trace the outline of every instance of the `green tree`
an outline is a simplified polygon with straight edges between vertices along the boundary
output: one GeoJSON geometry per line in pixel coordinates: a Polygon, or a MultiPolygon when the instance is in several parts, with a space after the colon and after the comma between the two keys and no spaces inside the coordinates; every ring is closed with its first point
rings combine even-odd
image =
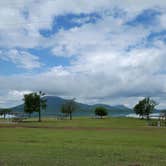
{"type": "Polygon", "coordinates": [[[103,116],[109,115],[108,114],[107,109],[103,107],[96,107],[95,110],[95,115],[102,117],[101,118],[102,120],[103,116]]]}
{"type": "Polygon", "coordinates": [[[144,99],[139,101],[138,104],[135,105],[134,108],[135,113],[142,117],[142,120],[144,116],[148,117],[146,118],[149,119],[149,114],[153,112],[155,108],[155,107],[157,104],[156,102],[148,97],[144,98],[144,99]]]}
{"type": "Polygon", "coordinates": [[[35,93],[31,93],[29,94],[24,95],[24,112],[29,114],[29,117],[31,117],[31,115],[35,110],[34,106],[35,107],[34,101],[35,99],[35,93]]]}
{"type": "Polygon", "coordinates": [[[6,109],[8,108],[4,109],[6,108],[0,110],[0,115],[3,115],[4,117],[4,119],[6,119],[6,115],[12,112],[12,110],[10,109],[6,109]]]}
{"type": "Polygon", "coordinates": [[[38,121],[41,122],[41,109],[47,110],[46,109],[47,106],[46,103],[47,102],[45,98],[44,100],[44,95],[45,95],[44,93],[40,91],[39,93],[32,93],[24,95],[24,112],[29,113],[30,115],[34,112],[38,112],[39,116],[39,117],[38,121]]]}
{"type": "Polygon", "coordinates": [[[71,121],[72,119],[72,114],[76,109],[76,104],[75,99],[70,99],[72,100],[68,100],[64,103],[63,104],[61,108],[61,112],[64,114],[70,115],[69,116],[71,121]]]}
{"type": "Polygon", "coordinates": [[[140,101],[139,102],[139,103],[134,106],[134,110],[137,115],[138,115],[143,119],[145,114],[144,107],[144,101],[142,100],[140,101]]]}

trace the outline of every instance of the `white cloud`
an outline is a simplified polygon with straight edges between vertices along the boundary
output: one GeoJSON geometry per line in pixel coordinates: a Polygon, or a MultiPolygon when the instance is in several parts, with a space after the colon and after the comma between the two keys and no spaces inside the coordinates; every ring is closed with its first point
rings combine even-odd
{"type": "Polygon", "coordinates": [[[159,19],[160,19],[160,23],[162,28],[165,29],[166,29],[166,13],[164,14],[162,14],[159,19]]]}
{"type": "Polygon", "coordinates": [[[45,45],[46,41],[43,36],[40,35],[39,30],[44,28],[51,29],[53,21],[56,16],[63,15],[70,13],[76,14],[85,13],[99,12],[101,14],[107,11],[122,10],[127,13],[125,20],[131,19],[144,10],[150,8],[165,9],[166,5],[165,0],[148,0],[144,1],[142,0],[136,1],[128,0],[124,1],[118,0],[98,0],[94,1],[84,0],[67,0],[69,1],[63,0],[54,0],[56,1],[50,0],[47,1],[43,0],[28,0],[30,1],[24,0],[19,0],[13,1],[8,0],[0,2],[0,35],[1,39],[0,44],[1,47],[14,47],[31,48],[43,45],[45,45]]]}
{"type": "Polygon", "coordinates": [[[17,106],[17,105],[22,103],[23,99],[23,95],[26,94],[30,93],[32,91],[20,91],[14,90],[10,90],[6,92],[7,91],[5,91],[3,96],[0,96],[0,104],[1,108],[3,108],[17,106]]]}
{"type": "Polygon", "coordinates": [[[57,56],[65,56],[78,55],[82,55],[86,52],[98,52],[96,51],[102,52],[103,50],[112,51],[122,50],[126,49],[130,46],[135,45],[142,43],[143,43],[146,38],[150,33],[150,31],[140,26],[138,27],[133,27],[121,24],[119,19],[117,19],[111,16],[106,16],[104,19],[99,21],[95,24],[90,23],[78,28],[74,28],[70,30],[66,31],[62,30],[52,38],[51,42],[50,42],[54,47],[52,51],[57,56]]]}
{"type": "MultiPolygon", "coordinates": [[[[101,53],[94,53],[89,54],[82,59],[81,58],[70,67],[55,67],[44,73],[38,74],[32,76],[28,76],[22,75],[10,77],[0,77],[1,84],[1,88],[8,90],[9,89],[14,90],[21,91],[25,89],[34,90],[38,91],[42,89],[44,91],[48,94],[51,94],[68,97],[75,97],[79,100],[89,102],[87,103],[96,102],[105,102],[113,105],[116,104],[124,104],[132,107],[134,102],[144,96],[151,96],[157,99],[162,96],[162,101],[166,96],[165,94],[166,90],[165,83],[166,85],[166,76],[159,72],[164,69],[163,67],[165,60],[164,52],[165,52],[164,48],[149,49],[145,48],[146,49],[138,49],[127,53],[125,52],[117,54],[115,52],[111,53],[106,51],[101,53]],[[19,85],[20,80],[23,84],[19,85]]],[[[165,104],[161,103],[162,107],[165,104]]]]}
{"type": "MultiPolygon", "coordinates": [[[[165,29],[165,11],[166,5],[165,0],[142,0],[136,1],[128,0],[124,1],[118,0],[95,0],[97,1],[81,0],[76,1],[72,0],[67,1],[63,0],[50,1],[40,0],[23,1],[19,0],[12,4],[11,1],[0,2],[0,47],[10,49],[4,53],[3,48],[0,52],[0,59],[11,61],[20,67],[30,69],[41,67],[41,64],[36,56],[24,51],[18,51],[15,47],[22,48],[51,48],[52,52],[57,56],[70,57],[74,57],[69,67],[55,66],[48,71],[38,74],[25,75],[24,74],[0,77],[1,87],[11,98],[15,98],[14,94],[21,93],[28,89],[28,91],[38,90],[42,90],[49,94],[53,94],[62,96],[75,97],[82,101],[91,102],[105,102],[111,104],[125,104],[131,107],[137,100],[146,95],[151,96],[162,102],[161,104],[164,108],[164,103],[166,88],[165,63],[165,54],[166,50],[165,43],[159,38],[149,42],[146,38],[153,32],[165,29]],[[93,13],[96,12],[102,16],[95,24],[89,23],[84,24],[80,27],[77,27],[66,30],[61,29],[58,33],[54,34],[49,38],[45,38],[40,34],[39,30],[44,29],[51,29],[53,21],[57,16],[71,13],[75,14],[86,13],[93,13]],[[125,25],[126,23],[134,18],[146,9],[154,9],[162,11],[162,15],[156,18],[161,22],[156,26],[145,27],[140,25],[136,26],[125,25]],[[123,13],[118,17],[114,16],[119,12],[123,13]],[[147,46],[150,42],[151,48],[147,46]]],[[[0,92],[5,97],[0,99],[1,103],[11,104],[10,100],[4,93],[0,92]]],[[[17,101],[21,98],[16,97],[17,101]]]]}
{"type": "Polygon", "coordinates": [[[15,49],[11,49],[13,50],[5,51],[1,51],[0,54],[0,58],[1,60],[10,61],[15,64],[18,65],[16,66],[22,68],[27,69],[32,69],[41,67],[42,64],[39,62],[39,58],[38,57],[31,54],[27,52],[23,51],[19,51],[15,49]]]}

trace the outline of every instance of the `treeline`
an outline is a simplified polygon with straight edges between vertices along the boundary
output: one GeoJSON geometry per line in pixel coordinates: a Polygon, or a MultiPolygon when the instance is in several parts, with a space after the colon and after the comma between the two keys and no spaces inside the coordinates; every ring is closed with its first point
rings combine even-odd
{"type": "MultiPolygon", "coordinates": [[[[47,104],[45,103],[47,102],[45,98],[44,100],[44,96],[45,94],[41,92],[37,93],[31,93],[24,96],[24,110],[25,112],[30,114],[34,112],[38,112],[39,114],[39,121],[41,121],[41,109],[46,109],[47,104]]],[[[151,99],[149,98],[151,97],[147,97],[142,100],[141,100],[135,105],[133,109],[135,113],[141,117],[142,119],[145,118],[149,119],[150,114],[155,110],[155,108],[158,104],[157,102],[151,99]]],[[[70,100],[68,100],[64,103],[63,104],[61,108],[61,113],[63,113],[65,115],[70,117],[70,121],[72,118],[72,114],[75,110],[76,112],[77,106],[74,98],[70,100]]],[[[100,116],[101,119],[104,116],[108,115],[108,111],[106,108],[102,107],[98,107],[94,110],[96,116],[100,116]]],[[[164,115],[166,116],[165,113],[164,115]]]]}
{"type": "MultiPolygon", "coordinates": [[[[35,112],[39,113],[38,114],[38,121],[41,122],[41,110],[46,110],[47,106],[47,101],[45,95],[46,94],[41,91],[37,92],[35,92],[28,94],[24,95],[24,111],[27,115],[28,113],[30,118],[31,116],[31,114],[35,112]]],[[[148,119],[150,118],[150,114],[155,110],[155,108],[158,104],[157,102],[153,100],[149,97],[146,97],[138,102],[134,107],[133,109],[135,113],[141,117],[142,119],[144,118],[148,119]]],[[[77,109],[77,105],[75,101],[75,97],[74,99],[66,100],[67,101],[63,103],[60,112],[65,116],[69,116],[70,120],[72,120],[72,115],[77,109]]],[[[101,117],[99,118],[103,118],[103,116],[107,116],[108,114],[108,110],[104,107],[99,107],[101,106],[97,107],[96,107],[94,111],[95,115],[101,117]]],[[[12,114],[12,110],[8,109],[1,109],[0,111],[0,115],[3,115],[5,120],[6,115],[8,114],[12,114]]],[[[163,119],[164,117],[166,121],[166,112],[165,109],[162,113],[163,119]]]]}

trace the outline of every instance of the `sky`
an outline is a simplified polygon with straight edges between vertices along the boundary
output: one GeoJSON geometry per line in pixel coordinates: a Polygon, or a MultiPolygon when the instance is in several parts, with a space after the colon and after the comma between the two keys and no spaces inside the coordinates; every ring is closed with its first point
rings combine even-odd
{"type": "Polygon", "coordinates": [[[11,107],[19,104],[23,102],[23,95],[35,91],[43,91],[48,95],[53,95],[68,98],[75,98],[80,102],[91,104],[98,103],[103,103],[113,105],[123,104],[132,108],[138,101],[144,97],[151,97],[159,103],[158,108],[166,108],[166,8],[166,0],[96,0],[94,1],[84,0],[6,0],[0,0],[0,107],[11,107]]]}

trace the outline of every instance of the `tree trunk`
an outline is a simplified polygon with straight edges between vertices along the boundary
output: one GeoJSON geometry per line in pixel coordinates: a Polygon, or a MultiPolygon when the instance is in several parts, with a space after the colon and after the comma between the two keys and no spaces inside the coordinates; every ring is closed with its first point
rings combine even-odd
{"type": "Polygon", "coordinates": [[[71,121],[72,119],[72,113],[69,113],[70,119],[71,121]]]}
{"type": "Polygon", "coordinates": [[[41,122],[41,110],[39,110],[39,117],[38,122],[41,122]]]}
{"type": "Polygon", "coordinates": [[[147,115],[147,120],[150,120],[149,115],[147,115]]]}
{"type": "Polygon", "coordinates": [[[4,119],[6,119],[6,113],[4,113],[4,119]]]}

